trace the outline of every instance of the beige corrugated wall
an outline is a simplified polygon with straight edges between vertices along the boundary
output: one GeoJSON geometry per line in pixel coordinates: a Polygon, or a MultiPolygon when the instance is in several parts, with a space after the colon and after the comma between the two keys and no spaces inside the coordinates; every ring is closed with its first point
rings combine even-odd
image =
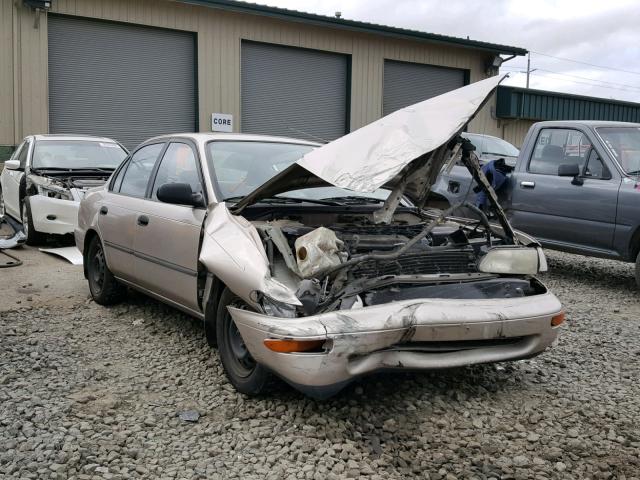
{"type": "MultiPolygon", "coordinates": [[[[50,12],[197,32],[199,108],[199,124],[202,131],[210,129],[210,116],[214,111],[234,114],[234,128],[240,131],[240,46],[243,39],[351,54],[352,64],[350,126],[354,129],[376,120],[382,113],[384,59],[390,59],[468,69],[472,83],[486,77],[484,66],[491,54],[477,50],[434,43],[419,42],[316,26],[305,23],[288,21],[163,0],[55,0],[50,12]]],[[[26,134],[48,132],[47,15],[41,15],[38,28],[34,27],[35,13],[12,0],[0,0],[0,144],[16,144],[26,134]]],[[[471,125],[470,130],[492,134],[500,133],[488,105],[471,125]]]]}

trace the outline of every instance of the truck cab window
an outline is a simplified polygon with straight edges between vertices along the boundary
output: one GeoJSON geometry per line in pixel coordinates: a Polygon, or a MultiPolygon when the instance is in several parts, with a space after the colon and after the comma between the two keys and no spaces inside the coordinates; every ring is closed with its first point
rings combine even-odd
{"type": "Polygon", "coordinates": [[[578,164],[581,169],[584,165],[592,150],[593,150],[589,140],[581,131],[570,129],[560,129],[549,128],[540,130],[529,165],[528,171],[532,173],[551,175],[557,175],[558,167],[563,164],[578,164]]]}
{"type": "Polygon", "coordinates": [[[588,178],[603,179],[607,179],[612,178],[608,170],[604,164],[602,160],[594,149],[591,149],[589,155],[588,160],[586,164],[583,172],[583,176],[588,178]]]}

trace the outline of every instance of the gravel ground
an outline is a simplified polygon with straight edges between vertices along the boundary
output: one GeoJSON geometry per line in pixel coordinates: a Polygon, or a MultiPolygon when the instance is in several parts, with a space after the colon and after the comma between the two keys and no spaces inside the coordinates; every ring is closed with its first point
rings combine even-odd
{"type": "MultiPolygon", "coordinates": [[[[80,269],[68,270],[53,279],[35,269],[32,285],[9,280],[10,271],[0,272],[0,283],[13,293],[0,299],[0,478],[92,479],[97,478],[395,478],[414,477],[436,479],[497,478],[640,478],[640,308],[631,265],[549,252],[551,272],[543,278],[564,303],[569,317],[557,345],[535,359],[496,366],[480,366],[426,374],[378,375],[363,379],[328,401],[316,402],[279,383],[269,395],[254,400],[236,393],[226,381],[217,354],[207,347],[200,323],[141,295],[131,294],[127,303],[107,310],[88,300],[86,286],[69,295],[60,284],[76,285],[82,281],[80,269]],[[38,298],[16,300],[21,288],[38,298]],[[180,418],[185,412],[200,417],[194,423],[180,418]],[[50,291],[39,283],[53,283],[50,291]]],[[[25,268],[34,268],[41,254],[25,248],[25,268]]]]}

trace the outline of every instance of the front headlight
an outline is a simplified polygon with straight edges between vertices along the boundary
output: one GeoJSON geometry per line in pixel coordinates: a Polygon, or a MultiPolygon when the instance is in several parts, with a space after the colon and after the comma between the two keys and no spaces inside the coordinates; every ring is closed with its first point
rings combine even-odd
{"type": "Polygon", "coordinates": [[[537,248],[512,246],[506,246],[502,247],[495,247],[489,250],[487,254],[479,261],[478,267],[479,271],[487,273],[534,275],[541,271],[543,266],[546,271],[546,260],[541,249],[537,248]]]}
{"type": "Polygon", "coordinates": [[[59,187],[37,185],[38,194],[42,195],[46,197],[51,198],[66,200],[73,200],[73,198],[70,191],[59,187]]]}
{"type": "Polygon", "coordinates": [[[260,302],[264,311],[264,313],[270,316],[285,318],[294,318],[296,315],[296,306],[276,300],[264,294],[262,294],[260,302]]]}

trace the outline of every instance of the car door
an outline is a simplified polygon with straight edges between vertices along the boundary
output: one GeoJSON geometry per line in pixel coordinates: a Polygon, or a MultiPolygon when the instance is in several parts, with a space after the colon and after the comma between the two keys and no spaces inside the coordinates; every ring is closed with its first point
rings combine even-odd
{"type": "Polygon", "coordinates": [[[199,311],[198,296],[198,256],[202,227],[206,211],[204,208],[160,202],[157,197],[157,191],[160,186],[170,183],[188,183],[194,193],[205,194],[197,149],[185,140],[176,140],[169,143],[156,169],[154,181],[136,221],[136,231],[134,243],[136,279],[139,285],[175,303],[194,311],[199,311]]]}
{"type": "Polygon", "coordinates": [[[141,146],[121,166],[113,178],[99,205],[98,227],[104,246],[106,260],[110,270],[116,277],[132,282],[136,282],[134,257],[133,253],[137,219],[146,202],[145,197],[155,164],[165,146],[164,142],[141,146]]]}
{"type": "Polygon", "coordinates": [[[580,250],[594,250],[611,251],[615,226],[617,196],[621,179],[616,169],[607,165],[606,157],[601,155],[587,131],[570,128],[542,128],[539,133],[528,160],[521,163],[512,175],[510,218],[513,226],[536,237],[545,244],[580,250]],[[557,175],[560,165],[577,165],[580,173],[576,178],[557,175]]]}
{"type": "Polygon", "coordinates": [[[30,139],[25,139],[12,155],[11,159],[20,161],[20,170],[15,170],[3,169],[1,178],[2,182],[1,186],[6,213],[17,220],[21,220],[20,191],[20,186],[25,174],[25,170],[27,163],[28,154],[32,143],[30,139]]]}

